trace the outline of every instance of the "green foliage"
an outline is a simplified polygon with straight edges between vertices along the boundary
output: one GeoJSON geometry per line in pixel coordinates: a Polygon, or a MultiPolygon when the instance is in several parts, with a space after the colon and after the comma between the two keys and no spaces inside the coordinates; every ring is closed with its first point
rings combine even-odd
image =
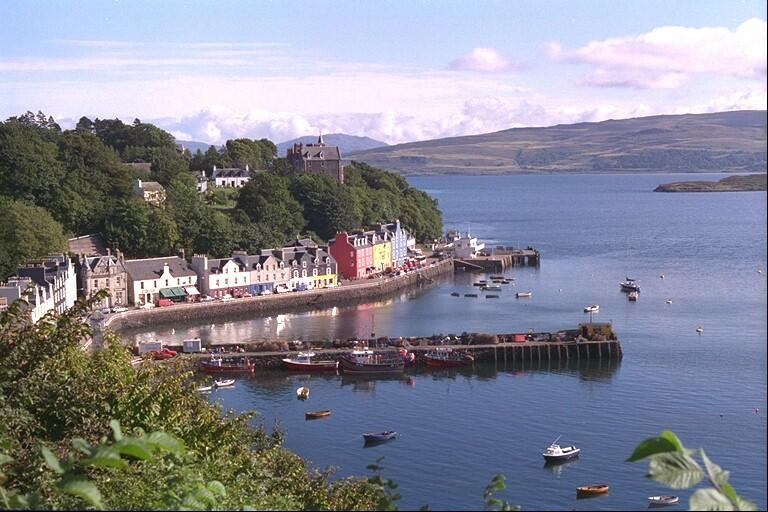
{"type": "Polygon", "coordinates": [[[11,201],[0,196],[0,208],[4,212],[4,220],[0,224],[0,274],[0,282],[16,273],[18,268],[21,264],[39,259],[50,253],[66,251],[67,247],[67,240],[59,223],[55,221],[47,211],[40,207],[31,205],[23,201],[11,201]]]}
{"type": "Polygon", "coordinates": [[[503,500],[494,497],[494,494],[505,489],[506,487],[505,480],[506,480],[505,476],[501,474],[497,474],[486,487],[484,490],[483,496],[485,503],[485,510],[492,510],[509,511],[520,510],[520,507],[514,506],[503,500]]]}
{"type": "Polygon", "coordinates": [[[289,180],[270,172],[257,173],[241,190],[238,199],[237,208],[243,210],[253,222],[259,224],[281,238],[277,243],[281,243],[294,237],[304,229],[306,222],[302,214],[302,207],[291,194],[289,188],[289,180]]]}
{"type": "Polygon", "coordinates": [[[756,505],[738,496],[728,481],[729,473],[715,464],[708,458],[703,449],[687,449],[672,431],[663,431],[659,436],[646,439],[637,446],[626,462],[635,462],[646,458],[650,458],[648,478],[675,489],[686,489],[694,486],[706,478],[712,487],[698,490],[690,497],[690,510],[757,510],[756,505]],[[704,464],[704,470],[695,458],[698,453],[704,464]]]}

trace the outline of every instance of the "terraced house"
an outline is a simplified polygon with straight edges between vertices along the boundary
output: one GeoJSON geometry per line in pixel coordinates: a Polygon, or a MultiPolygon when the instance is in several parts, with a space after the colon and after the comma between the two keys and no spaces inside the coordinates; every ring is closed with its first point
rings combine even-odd
{"type": "Polygon", "coordinates": [[[282,261],[289,273],[290,277],[288,285],[289,289],[300,291],[320,288],[337,285],[337,265],[335,260],[328,251],[328,247],[312,246],[289,246],[282,249],[282,261]]]}
{"type": "Polygon", "coordinates": [[[211,297],[220,298],[228,295],[232,297],[241,297],[245,294],[250,293],[250,271],[246,263],[240,258],[235,257],[218,259],[218,258],[209,259],[206,255],[193,255],[191,267],[197,274],[202,293],[211,297]]]}
{"type": "Polygon", "coordinates": [[[161,257],[156,258],[129,260],[124,260],[124,265],[129,278],[129,302],[138,306],[150,303],[157,304],[162,299],[167,299],[173,302],[189,302],[197,300],[199,293],[197,286],[198,279],[197,275],[190,265],[181,257],[161,257]]]}
{"type": "Polygon", "coordinates": [[[391,244],[391,266],[396,268],[402,266],[405,262],[408,256],[408,243],[409,235],[408,231],[401,227],[398,219],[394,223],[381,224],[377,224],[371,227],[379,236],[387,238],[391,244]]]}
{"type": "Polygon", "coordinates": [[[329,241],[329,251],[331,255],[336,261],[338,265],[338,273],[347,279],[357,279],[367,277],[373,270],[373,246],[370,239],[361,233],[349,234],[346,232],[342,232],[336,234],[335,238],[329,241]]]}
{"type": "Polygon", "coordinates": [[[250,276],[249,290],[252,295],[256,295],[268,292],[273,292],[280,287],[287,289],[289,278],[289,272],[285,267],[280,257],[274,255],[272,249],[260,251],[260,254],[253,255],[249,255],[244,251],[234,251],[232,257],[248,269],[250,276]]]}

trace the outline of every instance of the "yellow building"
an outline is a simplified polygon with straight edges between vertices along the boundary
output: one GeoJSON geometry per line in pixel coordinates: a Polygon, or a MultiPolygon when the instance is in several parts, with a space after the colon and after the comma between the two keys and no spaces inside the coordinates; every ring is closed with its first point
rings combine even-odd
{"type": "Polygon", "coordinates": [[[312,276],[312,288],[324,288],[330,286],[328,285],[334,286],[338,284],[337,278],[337,274],[324,274],[322,275],[316,275],[312,276]]]}
{"type": "Polygon", "coordinates": [[[381,272],[392,266],[392,246],[391,241],[378,239],[378,240],[373,246],[373,266],[376,272],[381,272]]]}

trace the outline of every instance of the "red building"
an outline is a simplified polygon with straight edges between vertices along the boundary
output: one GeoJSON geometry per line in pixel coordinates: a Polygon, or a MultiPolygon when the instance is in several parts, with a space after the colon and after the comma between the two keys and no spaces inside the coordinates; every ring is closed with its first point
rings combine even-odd
{"type": "Polygon", "coordinates": [[[354,234],[350,235],[345,232],[337,233],[336,237],[329,242],[329,251],[331,255],[336,260],[338,267],[338,273],[347,279],[354,279],[366,277],[369,272],[373,270],[373,247],[367,237],[361,234],[354,234]]]}

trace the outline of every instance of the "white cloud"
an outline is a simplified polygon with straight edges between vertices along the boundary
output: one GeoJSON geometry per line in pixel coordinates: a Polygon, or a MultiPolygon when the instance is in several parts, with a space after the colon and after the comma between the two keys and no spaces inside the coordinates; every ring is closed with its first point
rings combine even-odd
{"type": "Polygon", "coordinates": [[[471,52],[458,58],[450,63],[450,68],[456,70],[463,70],[489,72],[498,72],[514,70],[518,67],[510,60],[502,55],[493,48],[474,48],[471,52]]]}
{"type": "Polygon", "coordinates": [[[577,49],[565,49],[557,42],[548,43],[545,48],[551,59],[587,64],[594,67],[594,72],[585,78],[584,82],[591,85],[645,88],[676,88],[686,83],[691,74],[711,74],[751,79],[766,80],[766,21],[752,17],[733,30],[726,27],[709,27],[697,28],[674,26],[664,26],[634,37],[624,37],[593,41],[577,49]]]}

